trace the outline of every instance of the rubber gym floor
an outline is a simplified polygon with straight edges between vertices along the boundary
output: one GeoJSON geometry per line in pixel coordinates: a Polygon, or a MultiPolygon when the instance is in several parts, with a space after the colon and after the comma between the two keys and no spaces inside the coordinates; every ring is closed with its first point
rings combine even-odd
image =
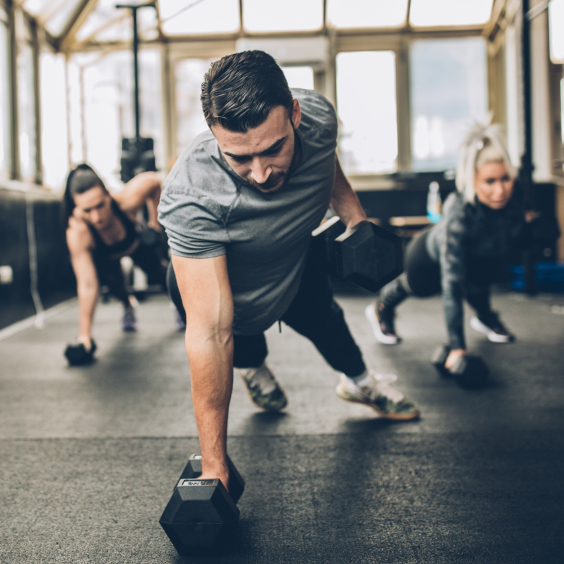
{"type": "Polygon", "coordinates": [[[251,403],[237,376],[230,410],[229,453],[247,483],[239,505],[242,515],[235,535],[214,552],[180,558],[157,522],[189,454],[199,451],[182,333],[175,332],[172,313],[165,296],[153,296],[139,306],[139,331],[124,335],[119,327],[120,307],[115,301],[98,307],[94,334],[98,344],[97,362],[90,367],[68,368],[61,352],[77,330],[77,306],[73,301],[51,313],[42,331],[31,326],[10,336],[0,332],[0,563],[248,563],[555,564],[564,562],[564,469],[563,394],[564,295],[544,295],[531,299],[512,293],[495,294],[494,306],[519,339],[512,345],[494,345],[468,329],[469,348],[482,355],[493,371],[488,387],[479,391],[465,391],[435,373],[428,360],[435,346],[446,340],[440,300],[409,300],[399,309],[398,330],[405,340],[398,347],[376,345],[362,311],[370,298],[358,295],[338,297],[368,363],[380,372],[399,374],[397,386],[419,405],[423,415],[417,422],[393,423],[377,418],[370,408],[341,401],[333,392],[338,379],[310,343],[285,326],[268,330],[269,363],[290,398],[284,414],[260,413],[251,403]]]}

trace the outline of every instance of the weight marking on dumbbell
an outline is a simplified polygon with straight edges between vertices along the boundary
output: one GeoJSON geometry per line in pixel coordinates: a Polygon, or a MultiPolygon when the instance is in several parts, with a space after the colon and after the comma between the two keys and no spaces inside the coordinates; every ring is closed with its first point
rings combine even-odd
{"type": "Polygon", "coordinates": [[[214,480],[181,480],[178,485],[179,487],[182,486],[207,486],[214,485],[214,480]]]}

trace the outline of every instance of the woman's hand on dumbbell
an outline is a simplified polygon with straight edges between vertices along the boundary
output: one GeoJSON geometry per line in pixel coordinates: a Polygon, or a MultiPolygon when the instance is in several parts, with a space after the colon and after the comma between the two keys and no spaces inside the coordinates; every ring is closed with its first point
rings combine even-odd
{"type": "Polygon", "coordinates": [[[452,350],[451,350],[445,362],[445,363],[444,367],[448,370],[450,370],[454,365],[458,359],[459,358],[467,354],[467,351],[464,349],[454,349],[452,350]]]}

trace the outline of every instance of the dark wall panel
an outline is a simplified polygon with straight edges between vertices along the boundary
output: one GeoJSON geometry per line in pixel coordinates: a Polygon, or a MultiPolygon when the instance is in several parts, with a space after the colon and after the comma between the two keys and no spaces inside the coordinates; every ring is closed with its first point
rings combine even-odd
{"type": "Polygon", "coordinates": [[[45,308],[50,307],[75,294],[75,282],[65,241],[64,230],[59,220],[61,201],[49,193],[39,190],[25,191],[0,188],[0,266],[10,266],[13,271],[13,280],[11,284],[0,284],[0,329],[34,314],[35,310],[30,289],[30,271],[26,211],[26,197],[31,200],[33,207],[37,249],[38,279],[39,294],[45,308]]]}

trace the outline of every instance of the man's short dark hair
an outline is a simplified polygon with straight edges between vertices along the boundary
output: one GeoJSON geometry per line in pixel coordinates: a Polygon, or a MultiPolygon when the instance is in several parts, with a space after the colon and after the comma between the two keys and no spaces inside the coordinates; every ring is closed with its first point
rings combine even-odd
{"type": "Polygon", "coordinates": [[[282,70],[273,57],[262,51],[255,50],[242,52],[226,56],[212,64],[209,71],[205,74],[201,89],[201,99],[202,107],[207,124],[211,127],[218,124],[231,131],[244,133],[264,123],[272,109],[278,106],[287,108],[289,120],[292,114],[293,98],[282,70]]]}

